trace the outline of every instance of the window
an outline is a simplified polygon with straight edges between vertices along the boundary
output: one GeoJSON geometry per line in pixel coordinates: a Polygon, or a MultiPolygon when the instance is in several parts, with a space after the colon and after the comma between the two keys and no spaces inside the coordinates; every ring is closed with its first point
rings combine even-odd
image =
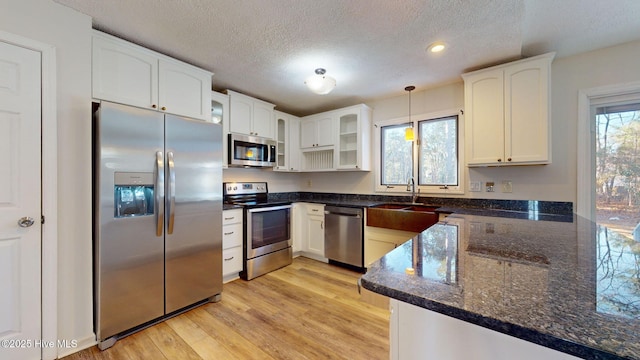
{"type": "Polygon", "coordinates": [[[457,116],[450,117],[421,121],[419,123],[419,146],[418,153],[419,185],[436,186],[458,186],[458,147],[457,116]]]}
{"type": "Polygon", "coordinates": [[[461,146],[459,142],[461,125],[461,116],[457,116],[457,111],[447,111],[438,113],[415,116],[416,121],[408,122],[406,118],[395,119],[377,122],[375,128],[376,132],[377,166],[378,178],[375,191],[384,192],[395,192],[405,194],[409,180],[413,177],[417,189],[422,193],[441,193],[462,194],[461,146]],[[417,130],[417,141],[405,141],[405,131],[409,126],[417,130]]]}
{"type": "Polygon", "coordinates": [[[395,185],[406,184],[408,179],[412,177],[413,171],[412,143],[405,140],[405,129],[411,126],[410,122],[404,124],[383,126],[381,130],[381,170],[381,185],[395,185]]]}

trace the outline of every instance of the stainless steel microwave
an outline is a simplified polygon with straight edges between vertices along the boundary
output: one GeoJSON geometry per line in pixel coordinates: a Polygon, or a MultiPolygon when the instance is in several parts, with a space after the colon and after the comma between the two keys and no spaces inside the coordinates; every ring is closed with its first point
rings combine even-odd
{"type": "Polygon", "coordinates": [[[228,165],[234,167],[274,167],[276,164],[276,142],[265,138],[236,134],[228,134],[228,165]]]}

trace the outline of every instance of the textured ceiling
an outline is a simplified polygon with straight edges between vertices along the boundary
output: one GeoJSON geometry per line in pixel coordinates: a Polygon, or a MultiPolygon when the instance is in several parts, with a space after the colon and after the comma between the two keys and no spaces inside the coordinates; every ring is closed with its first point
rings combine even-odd
{"type": "Polygon", "coordinates": [[[54,0],[92,17],[95,28],[214,72],[213,90],[231,89],[277,104],[277,109],[296,115],[304,115],[376,99],[403,94],[405,85],[415,85],[418,90],[458,81],[462,72],[505,61],[555,51],[559,57],[640,39],[640,0],[630,0],[322,0],[54,0]],[[323,96],[313,94],[306,89],[303,80],[321,66],[338,81],[335,91],[323,96]],[[435,40],[448,43],[447,51],[436,56],[426,53],[425,48],[435,40]]]}

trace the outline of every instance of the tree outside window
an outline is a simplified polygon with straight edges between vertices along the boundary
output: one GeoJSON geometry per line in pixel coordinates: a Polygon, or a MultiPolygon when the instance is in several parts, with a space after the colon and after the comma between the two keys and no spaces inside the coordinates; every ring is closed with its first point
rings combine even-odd
{"type": "Polygon", "coordinates": [[[395,185],[406,184],[409,178],[413,177],[413,167],[412,142],[405,140],[405,130],[412,125],[406,123],[397,125],[383,126],[381,130],[381,184],[386,185],[395,185]]]}
{"type": "Polygon", "coordinates": [[[423,121],[419,121],[419,129],[420,139],[418,169],[419,167],[419,185],[434,185],[438,186],[451,185],[455,186],[458,185],[458,150],[457,137],[458,133],[457,124],[457,116],[423,121]]]}
{"type": "Polygon", "coordinates": [[[406,118],[387,120],[376,123],[376,144],[379,150],[377,154],[378,168],[378,182],[375,189],[380,192],[391,192],[404,193],[411,178],[415,180],[415,190],[425,194],[429,193],[438,194],[464,194],[461,164],[463,160],[460,154],[463,150],[459,142],[460,131],[463,121],[455,109],[441,112],[416,116],[416,120],[408,122],[406,118]],[[414,129],[416,140],[411,141],[405,140],[405,130],[410,127],[414,129]]]}

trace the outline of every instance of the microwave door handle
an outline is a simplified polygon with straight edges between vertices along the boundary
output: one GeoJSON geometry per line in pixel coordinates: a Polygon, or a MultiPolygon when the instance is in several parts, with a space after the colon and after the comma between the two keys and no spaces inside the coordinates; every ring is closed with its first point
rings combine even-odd
{"type": "Polygon", "coordinates": [[[169,215],[167,231],[167,234],[173,234],[175,214],[175,175],[174,156],[173,152],[167,152],[167,159],[169,182],[168,191],[167,195],[169,199],[168,207],[169,207],[168,211],[169,215]]]}
{"type": "Polygon", "coordinates": [[[156,213],[156,236],[160,237],[163,235],[164,219],[164,203],[165,199],[164,192],[164,167],[163,154],[161,150],[156,153],[156,174],[155,195],[154,199],[155,203],[156,213]]]}

